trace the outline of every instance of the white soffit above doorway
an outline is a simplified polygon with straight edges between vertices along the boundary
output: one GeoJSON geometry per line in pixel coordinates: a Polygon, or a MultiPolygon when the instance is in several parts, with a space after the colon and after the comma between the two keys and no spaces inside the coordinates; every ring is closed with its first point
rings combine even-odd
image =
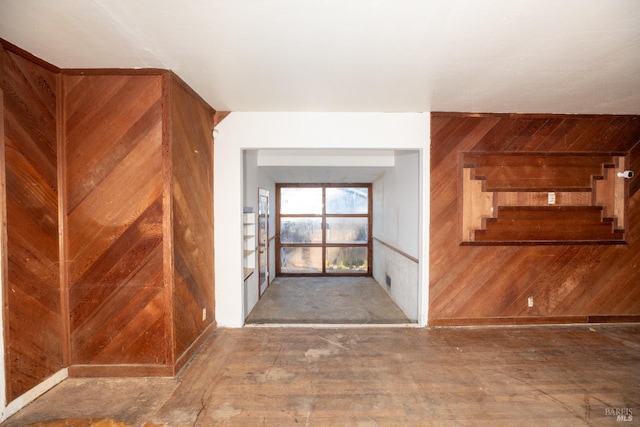
{"type": "Polygon", "coordinates": [[[374,181],[390,168],[395,166],[396,150],[346,150],[300,149],[293,150],[283,149],[258,150],[257,166],[276,183],[369,183],[374,181]]]}
{"type": "Polygon", "coordinates": [[[353,150],[347,149],[343,150],[303,149],[290,150],[286,149],[273,149],[269,150],[258,150],[257,163],[258,167],[265,166],[330,167],[393,167],[395,164],[395,152],[392,150],[353,150]]]}

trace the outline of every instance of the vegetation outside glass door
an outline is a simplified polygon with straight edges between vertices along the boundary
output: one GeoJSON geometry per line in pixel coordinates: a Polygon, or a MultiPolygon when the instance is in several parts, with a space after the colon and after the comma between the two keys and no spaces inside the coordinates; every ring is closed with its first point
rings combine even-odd
{"type": "Polygon", "coordinates": [[[277,215],[277,244],[276,248],[278,275],[371,275],[371,222],[370,218],[371,204],[371,186],[367,184],[355,184],[341,185],[333,184],[299,185],[279,184],[276,189],[277,215]]]}

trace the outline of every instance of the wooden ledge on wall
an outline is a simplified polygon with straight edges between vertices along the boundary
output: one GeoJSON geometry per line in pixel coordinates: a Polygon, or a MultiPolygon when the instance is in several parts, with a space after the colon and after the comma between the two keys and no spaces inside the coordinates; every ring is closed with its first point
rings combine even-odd
{"type": "Polygon", "coordinates": [[[460,173],[459,190],[462,211],[460,216],[459,239],[463,245],[531,244],[625,244],[628,192],[628,180],[618,177],[619,173],[625,170],[629,162],[625,153],[578,152],[545,153],[541,152],[461,152],[459,162],[460,173]]]}

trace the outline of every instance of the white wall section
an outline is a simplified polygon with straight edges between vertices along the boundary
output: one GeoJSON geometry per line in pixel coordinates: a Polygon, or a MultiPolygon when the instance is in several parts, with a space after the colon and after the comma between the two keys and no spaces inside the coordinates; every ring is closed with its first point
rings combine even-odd
{"type": "MultiPolygon", "coordinates": [[[[425,206],[428,199],[428,169],[429,141],[429,113],[251,113],[233,112],[218,125],[214,149],[215,248],[216,254],[216,319],[220,327],[242,327],[244,320],[244,292],[242,272],[242,233],[241,214],[244,203],[243,150],[277,149],[417,150],[419,159],[419,224],[428,224],[428,212],[425,206]]],[[[421,228],[417,251],[421,264],[419,282],[420,316],[426,322],[427,269],[428,227],[421,228]]]]}
{"type": "MultiPolygon", "coordinates": [[[[385,174],[373,183],[373,235],[374,239],[373,256],[373,276],[412,321],[418,322],[419,291],[419,264],[413,259],[418,259],[420,254],[421,233],[420,202],[421,198],[420,189],[420,152],[416,150],[409,151],[396,151],[395,168],[389,168],[385,174]],[[390,279],[391,285],[387,283],[390,279]]],[[[429,262],[425,258],[424,263],[429,262]]]]}

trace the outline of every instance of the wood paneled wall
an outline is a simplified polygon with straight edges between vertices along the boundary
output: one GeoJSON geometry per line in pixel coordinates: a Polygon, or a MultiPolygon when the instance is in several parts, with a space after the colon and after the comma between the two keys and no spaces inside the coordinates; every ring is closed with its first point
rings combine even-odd
{"type": "Polygon", "coordinates": [[[214,296],[213,197],[213,154],[212,133],[214,125],[214,111],[177,77],[172,74],[170,87],[172,160],[173,260],[174,264],[173,274],[174,286],[173,292],[174,344],[176,355],[184,357],[176,363],[184,362],[189,355],[188,349],[209,325],[214,324],[214,296]]]}
{"type": "Polygon", "coordinates": [[[163,122],[162,75],[98,74],[64,74],[65,150],[67,195],[66,212],[71,351],[71,364],[166,364],[172,362],[167,334],[171,327],[168,312],[170,301],[167,294],[163,268],[163,122]]]}
{"type": "Polygon", "coordinates": [[[4,135],[1,149],[2,179],[6,194],[2,195],[6,224],[2,234],[6,237],[6,244],[3,248],[4,331],[6,359],[7,395],[9,400],[16,398],[63,367],[63,337],[61,312],[58,212],[57,123],[58,83],[57,70],[53,67],[40,63],[11,47],[0,44],[0,64],[2,87],[0,99],[0,135],[4,135]]]}
{"type": "Polygon", "coordinates": [[[214,326],[213,221],[213,153],[212,136],[214,111],[175,75],[169,72],[78,72],[66,72],[64,79],[66,174],[68,192],[67,213],[71,342],[72,375],[125,375],[174,374],[197,348],[205,330],[214,326]],[[130,365],[127,369],[116,365],[130,365]]]}
{"type": "Polygon", "coordinates": [[[433,113],[431,117],[431,191],[429,325],[444,325],[584,322],[614,320],[640,320],[640,190],[640,116],[537,115],[433,113]],[[625,245],[597,245],[461,246],[456,238],[460,210],[458,194],[460,174],[460,152],[623,152],[629,154],[630,168],[637,174],[629,183],[628,228],[625,245]],[[527,300],[530,295],[534,298],[534,306],[528,309],[527,300]]]}
{"type": "Polygon", "coordinates": [[[65,366],[72,376],[108,375],[125,376],[174,375],[186,362],[215,324],[213,254],[213,127],[215,111],[173,73],[165,70],[60,70],[0,39],[0,137],[0,164],[5,244],[3,251],[4,324],[8,399],[13,400],[65,366]]]}

